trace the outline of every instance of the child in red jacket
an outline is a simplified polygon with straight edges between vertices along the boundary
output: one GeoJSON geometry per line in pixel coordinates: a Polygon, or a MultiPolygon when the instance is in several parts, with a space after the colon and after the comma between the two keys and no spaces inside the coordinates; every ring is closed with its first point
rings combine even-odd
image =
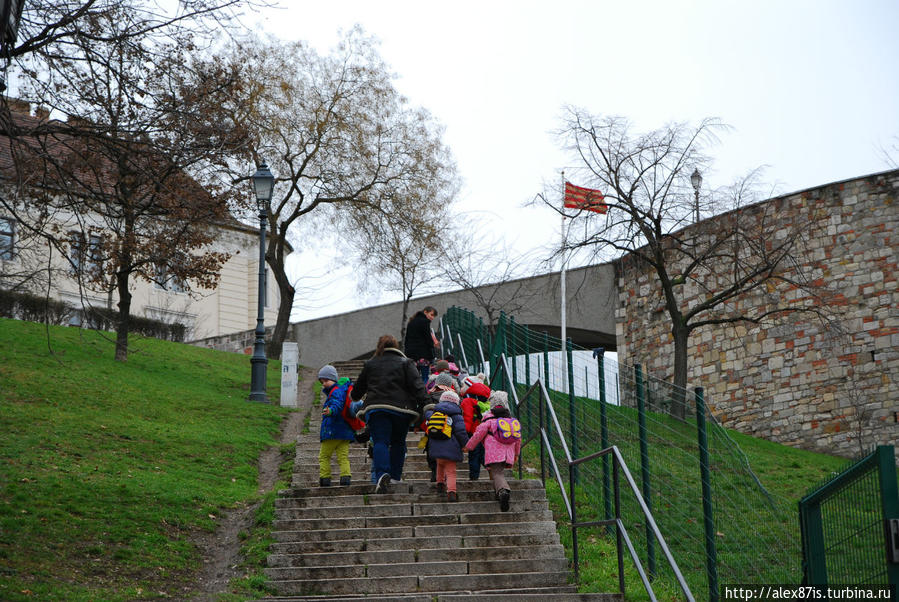
{"type": "MultiPolygon", "coordinates": [[[[465,424],[466,433],[471,437],[481,422],[482,413],[489,409],[487,401],[491,393],[490,388],[485,384],[477,382],[467,388],[464,399],[460,403],[465,424]]],[[[469,452],[469,479],[474,481],[479,479],[481,467],[484,463],[485,449],[482,443],[469,452]]]]}

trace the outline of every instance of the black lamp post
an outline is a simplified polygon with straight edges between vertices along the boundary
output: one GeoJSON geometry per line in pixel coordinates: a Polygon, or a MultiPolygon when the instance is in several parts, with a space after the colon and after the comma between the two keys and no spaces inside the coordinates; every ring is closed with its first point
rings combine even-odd
{"type": "Polygon", "coordinates": [[[699,193],[702,182],[702,177],[698,169],[696,167],[690,177],[691,183],[694,190],[694,224],[700,220],[699,209],[699,193]]]}
{"type": "Polygon", "coordinates": [[[274,176],[264,162],[252,176],[260,222],[259,270],[258,281],[257,324],[255,332],[254,352],[251,361],[251,380],[249,400],[254,402],[269,403],[266,393],[267,365],[267,358],[265,352],[265,336],[264,315],[265,293],[265,232],[268,209],[272,197],[274,181],[274,176]]]}

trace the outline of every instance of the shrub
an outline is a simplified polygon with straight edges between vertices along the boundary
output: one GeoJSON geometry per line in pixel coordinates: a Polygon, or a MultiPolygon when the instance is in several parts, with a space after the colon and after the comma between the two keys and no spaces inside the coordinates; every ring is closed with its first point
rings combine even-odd
{"type": "MultiPolygon", "coordinates": [[[[63,302],[32,294],[0,289],[0,317],[11,318],[34,322],[47,322],[53,325],[67,325],[73,316],[80,314],[82,319],[82,327],[95,330],[114,330],[118,320],[118,312],[104,308],[92,307],[82,311],[63,302]]],[[[181,342],[185,340],[187,328],[184,324],[177,323],[171,324],[157,320],[131,315],[129,331],[148,337],[181,342]]]]}

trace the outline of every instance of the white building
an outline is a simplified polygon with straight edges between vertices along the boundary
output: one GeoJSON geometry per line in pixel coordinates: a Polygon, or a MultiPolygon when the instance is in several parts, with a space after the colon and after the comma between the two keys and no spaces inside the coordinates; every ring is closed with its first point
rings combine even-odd
{"type": "MultiPolygon", "coordinates": [[[[230,257],[221,268],[219,285],[214,289],[198,289],[190,292],[170,278],[164,286],[134,277],[129,281],[132,295],[131,314],[170,323],[181,323],[187,327],[186,341],[255,329],[257,317],[259,259],[259,230],[242,224],[231,218],[225,222],[211,225],[217,231],[211,251],[227,253],[230,257]]],[[[30,235],[26,224],[19,222],[23,215],[34,215],[35,211],[20,209],[28,204],[20,203],[16,213],[0,203],[0,288],[12,288],[37,294],[49,293],[52,298],[62,301],[75,308],[70,324],[79,326],[81,310],[87,306],[116,309],[117,294],[87,289],[73,275],[72,263],[41,238],[30,235]]],[[[267,267],[264,321],[269,325],[275,323],[280,300],[277,286],[267,267]]],[[[13,162],[5,132],[0,132],[0,174],[9,174],[13,162]]],[[[61,233],[78,226],[72,217],[57,211],[48,218],[61,233]]],[[[97,245],[102,237],[102,229],[86,242],[82,261],[89,265],[92,246],[97,245]]],[[[0,179],[0,192],[7,201],[16,194],[14,186],[5,186],[0,179]]]]}

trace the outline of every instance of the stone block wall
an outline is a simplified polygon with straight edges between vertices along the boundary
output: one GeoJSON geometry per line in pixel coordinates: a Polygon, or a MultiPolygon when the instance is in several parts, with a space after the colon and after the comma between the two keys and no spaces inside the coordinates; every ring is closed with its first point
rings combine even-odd
{"type": "MultiPolygon", "coordinates": [[[[770,200],[756,207],[776,220],[774,238],[787,236],[794,224],[803,224],[801,250],[789,275],[806,279],[821,290],[824,302],[807,296],[801,288],[780,284],[740,297],[733,305],[771,303],[771,295],[807,305],[825,304],[832,321],[823,321],[809,315],[794,315],[758,325],[746,323],[730,326],[706,326],[692,332],[689,342],[689,389],[703,385],[710,408],[725,426],[790,445],[854,458],[877,444],[899,444],[899,245],[899,170],[823,186],[770,200]]],[[[619,304],[616,315],[619,362],[643,364],[646,372],[669,381],[673,376],[673,347],[670,325],[658,289],[654,272],[629,257],[617,262],[619,304]]],[[[697,299],[699,292],[686,290],[687,298],[697,299]]]]}
{"type": "MultiPolygon", "coordinates": [[[[252,355],[255,341],[255,329],[253,329],[192,341],[188,343],[191,345],[224,351],[252,355]]],[[[266,327],[265,334],[266,346],[270,343],[275,326],[266,327]]]]}

